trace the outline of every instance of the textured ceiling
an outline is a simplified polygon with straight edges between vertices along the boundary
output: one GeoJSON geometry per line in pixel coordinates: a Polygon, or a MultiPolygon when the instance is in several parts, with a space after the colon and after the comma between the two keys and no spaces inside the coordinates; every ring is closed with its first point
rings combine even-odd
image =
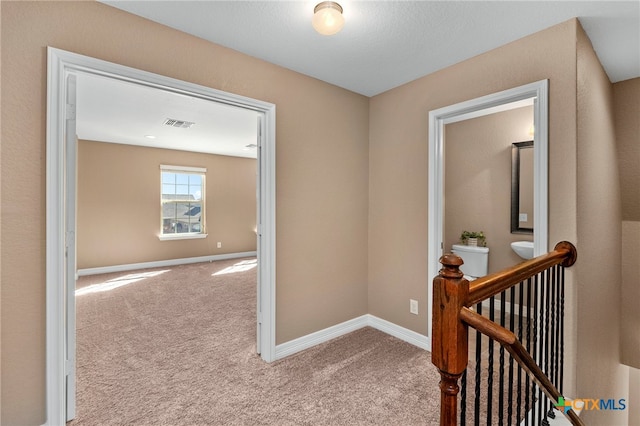
{"type": "Polygon", "coordinates": [[[102,1],[110,5],[253,56],[365,95],[372,96],[515,40],[575,17],[579,18],[610,78],[614,82],[640,76],[640,1],[492,1],[342,1],[346,23],[344,29],[333,37],[316,34],[311,25],[312,12],[317,1],[138,1],[102,1]]]}
{"type": "MultiPolygon", "coordinates": [[[[640,1],[560,1],[538,2],[512,1],[341,1],[346,21],[344,29],[335,36],[320,36],[311,27],[312,11],[317,1],[102,1],[118,8],[364,95],[372,96],[574,17],[579,18],[612,82],[640,76],[640,1]]],[[[85,139],[232,155],[255,157],[255,152],[245,148],[256,139],[256,114],[250,111],[217,105],[211,102],[197,103],[190,98],[115,81],[80,75],[78,86],[78,136],[85,139]],[[162,126],[164,118],[197,121],[189,131],[162,126]],[[148,133],[157,137],[153,141],[145,138],[148,133]]]]}

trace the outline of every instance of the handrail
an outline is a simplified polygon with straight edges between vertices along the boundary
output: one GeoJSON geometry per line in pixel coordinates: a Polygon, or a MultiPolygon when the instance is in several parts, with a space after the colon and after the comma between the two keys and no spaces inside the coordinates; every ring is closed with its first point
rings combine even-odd
{"type": "MultiPolygon", "coordinates": [[[[557,404],[560,394],[512,332],[472,311],[467,308],[481,302],[555,265],[572,266],[577,259],[577,250],[571,243],[564,241],[557,244],[553,251],[497,273],[476,280],[470,285],[459,268],[463,264],[462,259],[453,254],[446,254],[439,259],[443,267],[433,281],[432,332],[432,363],[439,369],[441,376],[441,400],[440,425],[455,425],[457,421],[457,396],[459,391],[458,380],[466,369],[468,362],[468,325],[499,342],[511,353],[512,357],[533,379],[550,399],[557,404]]],[[[566,415],[575,426],[583,424],[577,415],[570,410],[566,415]]]]}
{"type": "MultiPolygon", "coordinates": [[[[460,319],[478,331],[497,341],[507,349],[514,359],[530,376],[538,385],[551,401],[557,406],[561,394],[535,362],[521,343],[512,332],[464,306],[460,312],[460,319]]],[[[585,425],[572,409],[566,413],[574,425],[585,425]]]]}
{"type": "Polygon", "coordinates": [[[577,256],[576,248],[569,242],[564,241],[559,243],[555,246],[553,251],[546,254],[529,260],[496,273],[477,279],[470,284],[469,289],[469,295],[466,306],[472,306],[490,297],[498,294],[505,290],[538,273],[543,271],[556,264],[561,264],[566,267],[570,267],[575,263],[577,256]]]}

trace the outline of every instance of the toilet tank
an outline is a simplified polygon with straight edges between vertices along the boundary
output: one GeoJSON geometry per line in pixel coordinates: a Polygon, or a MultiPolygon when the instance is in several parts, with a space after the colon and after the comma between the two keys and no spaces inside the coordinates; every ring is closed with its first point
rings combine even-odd
{"type": "Polygon", "coordinates": [[[462,258],[464,263],[459,269],[466,275],[473,277],[481,277],[488,274],[488,261],[489,247],[480,247],[454,244],[452,247],[452,252],[462,258]]]}

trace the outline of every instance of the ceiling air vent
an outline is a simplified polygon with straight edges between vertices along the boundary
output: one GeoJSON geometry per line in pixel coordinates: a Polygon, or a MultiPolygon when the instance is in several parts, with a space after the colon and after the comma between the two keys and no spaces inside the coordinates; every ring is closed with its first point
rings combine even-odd
{"type": "Polygon", "coordinates": [[[167,126],[179,128],[189,128],[191,127],[196,123],[187,121],[168,118],[162,123],[167,126]]]}

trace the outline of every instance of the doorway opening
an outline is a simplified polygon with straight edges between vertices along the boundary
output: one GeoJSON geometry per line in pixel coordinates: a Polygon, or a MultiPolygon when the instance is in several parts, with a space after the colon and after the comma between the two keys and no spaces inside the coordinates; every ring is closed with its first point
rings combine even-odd
{"type": "MultiPolygon", "coordinates": [[[[429,136],[428,231],[428,251],[429,255],[428,272],[428,306],[431,307],[433,302],[433,291],[431,283],[440,268],[439,259],[444,253],[444,161],[445,125],[519,107],[533,102],[534,124],[534,208],[533,212],[535,227],[533,232],[534,242],[534,257],[548,252],[548,79],[535,82],[438,109],[429,112],[429,136]]],[[[432,337],[432,314],[428,318],[428,334],[432,337]]]]}
{"type": "Polygon", "coordinates": [[[75,333],[73,296],[77,271],[75,267],[76,238],[75,195],[76,182],[75,165],[76,76],[81,73],[132,83],[170,93],[252,111],[257,114],[257,193],[256,229],[258,266],[257,305],[256,323],[257,331],[257,350],[264,361],[269,362],[275,360],[275,105],[80,55],[49,47],[48,54],[47,167],[47,240],[46,244],[47,262],[46,284],[47,298],[47,361],[46,365],[47,383],[47,424],[63,424],[74,413],[73,395],[67,393],[72,387],[75,372],[74,345],[75,333]]]}

